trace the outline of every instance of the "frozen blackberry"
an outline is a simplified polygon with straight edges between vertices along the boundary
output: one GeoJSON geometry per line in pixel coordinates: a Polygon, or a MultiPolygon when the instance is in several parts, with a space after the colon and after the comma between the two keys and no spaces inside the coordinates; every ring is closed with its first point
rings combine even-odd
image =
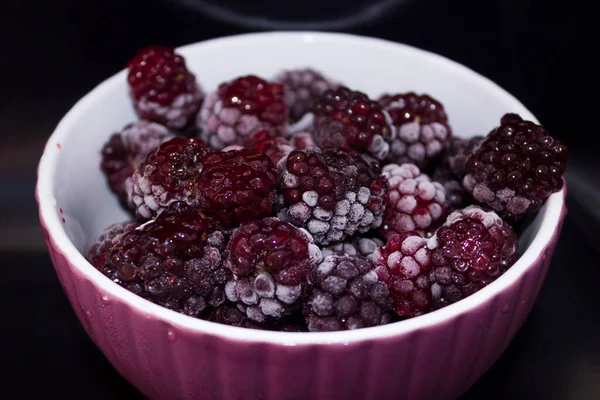
{"type": "Polygon", "coordinates": [[[279,319],[298,308],[307,286],[309,269],[321,261],[321,253],[308,233],[276,218],[267,218],[245,223],[235,230],[227,246],[226,267],[233,272],[234,277],[226,285],[226,293],[228,300],[237,304],[238,308],[250,319],[260,322],[279,319]]]}
{"type": "Polygon", "coordinates": [[[391,119],[378,102],[369,99],[365,93],[353,91],[345,87],[341,87],[335,90],[327,90],[315,105],[314,110],[314,135],[316,143],[321,147],[350,148],[364,153],[368,153],[379,160],[384,160],[389,152],[389,143],[394,137],[395,131],[391,125],[391,119]]]}
{"type": "Polygon", "coordinates": [[[428,247],[428,241],[415,232],[405,232],[391,238],[386,245],[376,250],[373,257],[376,272],[380,280],[386,284],[389,290],[392,307],[395,313],[401,317],[414,317],[428,312],[433,309],[433,305],[429,275],[433,268],[431,251],[428,247]]]}
{"type": "Polygon", "coordinates": [[[321,151],[303,150],[295,150],[279,162],[281,202],[283,207],[278,214],[281,219],[307,229],[312,235],[318,245],[327,245],[331,242],[341,241],[357,232],[363,233],[369,230],[380,226],[385,206],[383,199],[386,192],[386,181],[382,178],[380,166],[375,162],[367,162],[357,151],[342,149],[326,148],[321,151]]]}
{"type": "Polygon", "coordinates": [[[372,260],[374,252],[380,247],[384,246],[384,242],[380,239],[374,237],[370,238],[357,236],[345,241],[334,243],[322,249],[322,254],[323,258],[332,255],[358,257],[363,257],[368,260],[372,260]]]}
{"type": "Polygon", "coordinates": [[[388,238],[404,232],[417,231],[423,234],[441,224],[449,208],[444,189],[438,182],[434,182],[426,175],[421,173],[418,167],[413,164],[404,164],[400,166],[395,164],[388,164],[383,169],[383,176],[388,180],[388,192],[385,198],[386,207],[381,228],[381,233],[388,238]]]}
{"type": "Polygon", "coordinates": [[[275,137],[268,132],[263,130],[252,135],[249,139],[245,141],[245,147],[252,149],[261,153],[264,153],[269,156],[275,165],[284,157],[292,151],[295,147],[288,140],[282,137],[275,137]]]}
{"type": "Polygon", "coordinates": [[[551,194],[561,189],[563,184],[562,177],[565,170],[568,150],[565,144],[549,135],[543,127],[530,121],[526,121],[516,114],[506,114],[501,120],[500,126],[491,131],[485,140],[467,162],[467,174],[463,180],[463,185],[478,203],[490,207],[502,217],[515,221],[522,219],[528,214],[536,212],[551,194]]]}
{"type": "Polygon", "coordinates": [[[140,225],[134,221],[127,221],[113,224],[106,228],[91,246],[87,256],[88,261],[97,268],[98,268],[105,263],[109,253],[112,248],[120,239],[122,235],[133,230],[140,225]]]}
{"type": "Polygon", "coordinates": [[[141,118],[160,123],[172,129],[184,129],[193,121],[201,105],[204,95],[193,73],[188,70],[183,57],[170,48],[154,46],[141,49],[136,56],[128,62],[128,80],[136,111],[141,118]]]}
{"type": "Polygon", "coordinates": [[[160,145],[175,136],[166,128],[162,125],[144,120],[126,125],[120,132],[114,133],[104,145],[101,151],[101,169],[106,176],[110,188],[118,197],[123,203],[127,204],[127,191],[126,186],[131,184],[131,177],[137,167],[150,152],[156,150],[160,145]]]}
{"type": "Polygon", "coordinates": [[[206,154],[200,161],[202,169],[195,184],[200,195],[199,200],[199,206],[206,214],[214,219],[227,229],[231,229],[238,224],[252,219],[270,216],[277,197],[278,173],[271,160],[266,154],[247,149],[224,152],[214,152],[206,154]]]}
{"type": "Polygon", "coordinates": [[[207,95],[197,119],[196,123],[201,132],[200,136],[210,147],[219,150],[229,145],[236,144],[243,145],[246,138],[261,130],[266,130],[275,136],[282,136],[287,128],[287,108],[284,101],[284,90],[283,85],[266,81],[258,77],[252,75],[240,77],[230,82],[221,84],[216,92],[207,95]]]}
{"type": "Polygon", "coordinates": [[[135,229],[121,235],[111,249],[103,264],[94,264],[101,272],[113,281],[134,293],[155,303],[190,316],[198,316],[208,305],[216,307],[225,302],[224,285],[231,277],[231,272],[223,266],[222,253],[225,246],[225,238],[222,232],[218,231],[214,222],[199,211],[183,202],[174,202],[155,219],[135,229]]]}
{"type": "Polygon", "coordinates": [[[439,156],[448,145],[451,135],[451,131],[445,111],[441,103],[427,95],[418,95],[410,91],[409,93],[382,96],[379,101],[382,106],[390,115],[396,130],[396,136],[391,142],[388,160],[396,164],[412,163],[421,168],[426,166],[439,156]]]}
{"type": "Polygon", "coordinates": [[[340,85],[325,77],[319,72],[310,68],[302,69],[287,70],[283,71],[275,77],[274,81],[283,84],[285,88],[285,101],[289,109],[289,117],[292,122],[297,121],[313,109],[315,103],[326,90],[335,89],[340,85]]]}
{"type": "Polygon", "coordinates": [[[440,308],[460,300],[485,287],[505,272],[518,258],[518,243],[517,238],[511,227],[500,218],[496,213],[484,210],[477,206],[471,206],[455,212],[449,215],[445,223],[430,240],[429,246],[432,250],[431,257],[433,268],[430,275],[432,299],[434,308],[440,308]]]}
{"type": "Polygon", "coordinates": [[[183,201],[195,207],[199,204],[200,190],[198,186],[198,180],[202,167],[201,158],[210,152],[203,142],[198,139],[189,139],[177,137],[162,144],[156,151],[149,153],[131,177],[131,185],[127,185],[128,204],[140,220],[147,220],[153,218],[161,212],[171,203],[175,201],[183,201]]]}
{"type": "Polygon", "coordinates": [[[303,308],[308,328],[310,332],[349,330],[386,324],[391,320],[388,313],[389,299],[388,289],[384,283],[380,282],[371,262],[361,257],[331,255],[327,257],[317,266],[311,272],[312,291],[303,308]]]}

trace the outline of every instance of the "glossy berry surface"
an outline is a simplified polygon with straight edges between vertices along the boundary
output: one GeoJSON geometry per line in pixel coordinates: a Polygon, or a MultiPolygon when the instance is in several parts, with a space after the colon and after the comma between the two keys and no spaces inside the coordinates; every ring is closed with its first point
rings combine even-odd
{"type": "Polygon", "coordinates": [[[276,83],[268,82],[254,75],[249,75],[238,78],[231,82],[222,84],[218,90],[219,96],[223,102],[223,107],[234,107],[244,114],[248,114],[257,115],[260,120],[276,125],[280,125],[285,123],[287,118],[287,108],[284,101],[284,89],[283,85],[276,83]]]}
{"type": "Polygon", "coordinates": [[[200,161],[202,168],[196,183],[200,196],[200,208],[224,227],[228,229],[249,220],[269,216],[276,200],[276,191],[278,180],[278,174],[271,160],[266,154],[247,149],[224,152],[214,152],[206,154],[200,161]]]}

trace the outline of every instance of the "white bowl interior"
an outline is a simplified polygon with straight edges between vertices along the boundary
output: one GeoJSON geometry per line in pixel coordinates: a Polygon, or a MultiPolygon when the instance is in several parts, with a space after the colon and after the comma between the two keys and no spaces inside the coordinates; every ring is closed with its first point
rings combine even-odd
{"type": "MultiPolygon", "coordinates": [[[[205,90],[212,91],[222,82],[244,74],[255,74],[268,79],[284,68],[313,67],[355,89],[361,90],[374,97],[386,92],[415,91],[419,93],[425,92],[439,99],[445,105],[455,135],[465,137],[489,132],[506,112],[519,113],[523,118],[535,120],[534,116],[516,99],[488,80],[461,66],[436,55],[409,47],[379,40],[336,34],[290,33],[270,33],[220,39],[184,47],[179,50],[186,58],[188,66],[195,74],[205,90]]],[[[63,235],[60,226],[77,249],[82,253],[108,224],[128,219],[127,213],[121,209],[114,195],[110,192],[99,168],[100,150],[109,135],[136,119],[127,91],[126,75],[124,70],[102,84],[77,104],[59,125],[47,145],[40,167],[40,183],[38,189],[43,213],[58,244],[66,248],[71,245],[56,238],[63,235]]],[[[547,215],[546,205],[521,239],[522,250],[526,249],[537,234],[547,215]]],[[[533,261],[545,243],[540,240],[539,248],[527,258],[533,261]]],[[[81,268],[93,269],[79,257],[81,268]]],[[[561,198],[555,200],[554,211],[562,205],[561,198]]]]}

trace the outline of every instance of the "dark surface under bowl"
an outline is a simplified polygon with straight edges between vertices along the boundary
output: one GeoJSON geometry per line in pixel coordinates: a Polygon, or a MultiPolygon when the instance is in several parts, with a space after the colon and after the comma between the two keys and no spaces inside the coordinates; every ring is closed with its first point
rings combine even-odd
{"type": "MultiPolygon", "coordinates": [[[[141,398],[140,394],[116,373],[81,328],[56,278],[40,232],[33,193],[35,169],[45,141],[60,118],[77,99],[122,67],[137,48],[155,42],[174,46],[218,36],[244,32],[262,27],[236,23],[200,7],[189,7],[179,2],[129,0],[40,2],[9,0],[0,17],[0,34],[4,55],[0,68],[5,93],[0,100],[0,119],[3,125],[0,152],[0,260],[4,271],[0,284],[0,300],[3,305],[0,341],[4,347],[0,357],[4,395],[8,398],[141,398]]],[[[598,44],[598,4],[579,0],[571,1],[568,8],[539,0],[456,1],[410,0],[396,2],[384,13],[373,13],[346,23],[344,31],[404,42],[445,55],[491,78],[521,100],[552,133],[568,141],[571,148],[568,206],[569,214],[545,284],[529,318],[501,359],[463,398],[468,399],[544,398],[559,399],[600,399],[600,321],[597,285],[600,281],[598,201],[599,178],[593,171],[600,166],[589,137],[596,133],[588,116],[595,115],[595,102],[586,101],[586,92],[597,93],[596,66],[584,55],[598,44]]],[[[255,15],[265,16],[267,22],[296,23],[318,20],[309,14],[291,16],[272,1],[262,1],[255,3],[255,15]]],[[[340,13],[326,13],[324,29],[337,29],[333,15],[353,15],[347,9],[359,10],[368,1],[328,2],[340,8],[340,13]]],[[[237,1],[215,2],[235,10],[237,1]]]]}

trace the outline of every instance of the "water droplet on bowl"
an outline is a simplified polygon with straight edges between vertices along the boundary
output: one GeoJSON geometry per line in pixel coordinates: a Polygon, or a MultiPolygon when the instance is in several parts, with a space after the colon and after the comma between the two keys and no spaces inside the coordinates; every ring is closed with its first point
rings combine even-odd
{"type": "Polygon", "coordinates": [[[110,303],[110,299],[107,295],[103,295],[102,297],[102,301],[104,304],[108,304],[110,303]]]}
{"type": "Polygon", "coordinates": [[[169,342],[174,342],[176,340],[176,336],[175,332],[171,329],[168,329],[167,336],[169,342]]]}
{"type": "Polygon", "coordinates": [[[92,313],[88,310],[86,310],[85,313],[88,318],[91,318],[92,317],[92,313]]]}

